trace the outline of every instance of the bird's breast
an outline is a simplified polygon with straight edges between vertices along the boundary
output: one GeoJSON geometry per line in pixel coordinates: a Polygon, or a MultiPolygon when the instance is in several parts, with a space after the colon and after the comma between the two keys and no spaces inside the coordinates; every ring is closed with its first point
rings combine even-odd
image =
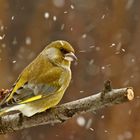
{"type": "Polygon", "coordinates": [[[65,69],[60,77],[59,81],[60,85],[62,85],[60,89],[60,90],[64,90],[65,91],[67,87],[68,87],[71,80],[71,70],[69,69],[65,69]]]}

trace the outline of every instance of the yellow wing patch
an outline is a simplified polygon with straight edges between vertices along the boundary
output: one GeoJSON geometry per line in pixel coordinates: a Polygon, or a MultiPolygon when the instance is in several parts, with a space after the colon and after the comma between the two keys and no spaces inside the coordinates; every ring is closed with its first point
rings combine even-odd
{"type": "Polygon", "coordinates": [[[42,98],[42,95],[39,95],[32,97],[19,103],[20,104],[22,104],[34,101],[42,98]]]}

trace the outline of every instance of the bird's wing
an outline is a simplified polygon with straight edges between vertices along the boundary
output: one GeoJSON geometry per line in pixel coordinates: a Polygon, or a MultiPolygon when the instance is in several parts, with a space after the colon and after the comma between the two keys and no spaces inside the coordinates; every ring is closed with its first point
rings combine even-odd
{"type": "Polygon", "coordinates": [[[45,96],[50,95],[52,93],[58,92],[56,91],[62,86],[59,83],[60,78],[62,73],[62,69],[57,68],[59,67],[54,67],[46,73],[38,75],[38,77],[34,77],[33,80],[28,81],[28,76],[24,75],[26,77],[22,78],[21,79],[22,75],[18,78],[17,82],[14,87],[11,93],[1,102],[1,106],[5,107],[6,106],[10,106],[16,104],[20,104],[34,101],[40,99],[45,96]]]}

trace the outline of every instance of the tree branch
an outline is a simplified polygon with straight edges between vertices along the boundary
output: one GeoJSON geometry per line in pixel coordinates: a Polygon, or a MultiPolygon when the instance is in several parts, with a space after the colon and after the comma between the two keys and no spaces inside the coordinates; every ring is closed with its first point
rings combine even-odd
{"type": "Polygon", "coordinates": [[[93,111],[109,106],[122,103],[129,101],[131,101],[134,97],[134,93],[132,88],[131,88],[111,89],[110,82],[108,87],[105,83],[105,89],[101,92],[97,94],[84,98],[74,101],[60,105],[48,110],[45,112],[37,114],[29,118],[24,116],[20,113],[16,113],[3,116],[0,119],[0,134],[2,134],[15,131],[18,130],[35,126],[49,124],[60,123],[67,120],[77,113],[82,113],[86,112],[93,111]]]}

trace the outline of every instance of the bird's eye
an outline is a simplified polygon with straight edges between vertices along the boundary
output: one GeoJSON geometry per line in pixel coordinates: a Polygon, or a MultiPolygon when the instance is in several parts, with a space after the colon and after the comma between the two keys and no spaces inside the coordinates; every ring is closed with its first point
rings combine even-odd
{"type": "Polygon", "coordinates": [[[66,49],[62,48],[59,50],[64,54],[68,53],[68,51],[66,49]]]}

